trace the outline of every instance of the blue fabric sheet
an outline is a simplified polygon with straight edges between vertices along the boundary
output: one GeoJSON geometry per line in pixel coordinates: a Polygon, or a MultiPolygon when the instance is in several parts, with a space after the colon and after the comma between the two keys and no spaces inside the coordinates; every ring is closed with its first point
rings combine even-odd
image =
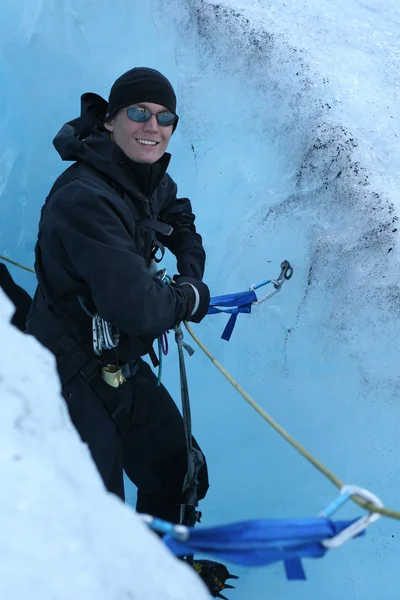
{"type": "Polygon", "coordinates": [[[247,566],[257,566],[268,565],[283,560],[288,579],[305,579],[305,574],[300,559],[305,557],[320,558],[324,556],[327,550],[320,542],[325,539],[333,537],[355,521],[333,521],[322,518],[312,518],[310,519],[270,519],[246,521],[233,524],[215,527],[190,529],[190,538],[186,541],[179,541],[168,533],[163,539],[169,549],[176,555],[183,555],[201,552],[211,556],[218,560],[226,560],[232,563],[247,566]]]}

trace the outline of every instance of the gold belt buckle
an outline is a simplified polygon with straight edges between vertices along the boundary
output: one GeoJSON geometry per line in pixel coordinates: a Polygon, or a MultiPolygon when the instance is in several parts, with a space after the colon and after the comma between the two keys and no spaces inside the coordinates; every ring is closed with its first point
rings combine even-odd
{"type": "Polygon", "coordinates": [[[103,367],[101,371],[101,376],[104,381],[109,385],[115,388],[117,388],[121,385],[127,381],[122,373],[122,369],[117,370],[116,365],[111,364],[107,364],[107,366],[103,367]]]}

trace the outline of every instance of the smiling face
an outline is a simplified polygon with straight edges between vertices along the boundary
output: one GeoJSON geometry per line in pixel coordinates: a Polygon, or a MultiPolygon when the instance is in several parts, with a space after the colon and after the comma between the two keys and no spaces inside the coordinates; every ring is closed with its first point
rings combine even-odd
{"type": "Polygon", "coordinates": [[[173,131],[173,126],[160,126],[155,115],[171,111],[161,105],[149,102],[136,103],[131,105],[148,109],[150,112],[154,113],[148,121],[144,122],[137,122],[129,119],[126,109],[122,109],[105,124],[105,128],[110,132],[113,140],[131,160],[140,163],[146,163],[151,164],[157,161],[165,152],[173,131]]]}

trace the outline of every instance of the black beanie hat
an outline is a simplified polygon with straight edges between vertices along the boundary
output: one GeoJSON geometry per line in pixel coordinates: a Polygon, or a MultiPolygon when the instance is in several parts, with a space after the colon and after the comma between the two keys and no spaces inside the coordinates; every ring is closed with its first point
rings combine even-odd
{"type": "Polygon", "coordinates": [[[107,121],[121,109],[135,103],[144,102],[152,102],[164,106],[170,111],[176,114],[176,96],[172,86],[168,79],[158,71],[150,68],[141,67],[137,67],[126,72],[115,81],[110,91],[107,113],[105,119],[107,121]]]}

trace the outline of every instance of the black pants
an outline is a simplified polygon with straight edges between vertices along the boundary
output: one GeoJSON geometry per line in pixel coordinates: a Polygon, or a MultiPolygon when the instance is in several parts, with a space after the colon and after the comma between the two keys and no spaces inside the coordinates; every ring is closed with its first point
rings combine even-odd
{"type": "MultiPolygon", "coordinates": [[[[187,457],[182,416],[173,400],[164,386],[157,386],[157,379],[147,363],[139,359],[139,368],[134,378],[128,380],[117,389],[111,388],[104,381],[104,393],[115,393],[124,405],[131,426],[123,437],[117,430],[98,394],[79,374],[63,388],[71,418],[83,441],[87,443],[95,463],[108,490],[124,499],[123,469],[129,478],[138,488],[136,511],[150,514],[175,523],[179,522],[182,487],[187,468],[187,457]]],[[[206,463],[200,470],[198,494],[200,500],[205,497],[209,485],[206,463]]],[[[199,447],[193,438],[193,446],[199,447]]]]}

